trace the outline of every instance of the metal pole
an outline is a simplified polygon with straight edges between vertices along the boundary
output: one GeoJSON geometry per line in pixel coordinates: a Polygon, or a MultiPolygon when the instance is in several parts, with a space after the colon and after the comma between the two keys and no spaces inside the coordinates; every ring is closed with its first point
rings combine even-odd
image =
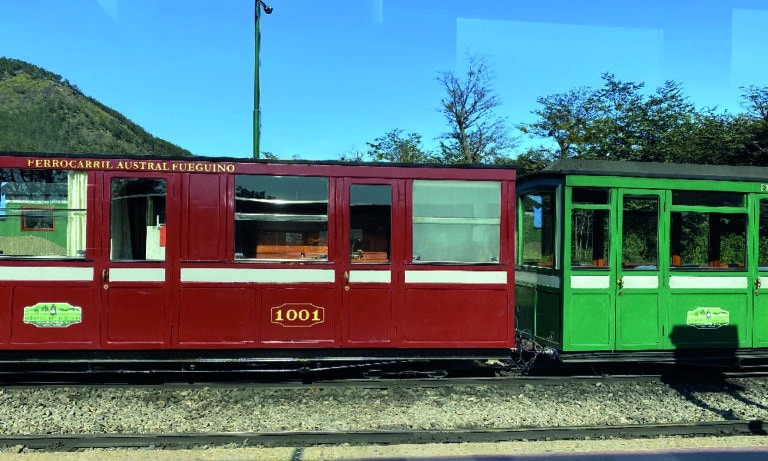
{"type": "Polygon", "coordinates": [[[254,63],[255,67],[254,72],[254,98],[253,121],[253,158],[258,159],[260,156],[260,85],[259,77],[260,59],[260,18],[261,0],[255,0],[255,20],[254,24],[255,34],[255,54],[254,63]]]}
{"type": "Polygon", "coordinates": [[[255,33],[254,86],[253,133],[253,158],[257,159],[260,158],[260,79],[259,75],[260,67],[260,22],[261,10],[263,7],[265,14],[271,14],[273,9],[261,0],[255,0],[255,12],[254,25],[255,33]]]}

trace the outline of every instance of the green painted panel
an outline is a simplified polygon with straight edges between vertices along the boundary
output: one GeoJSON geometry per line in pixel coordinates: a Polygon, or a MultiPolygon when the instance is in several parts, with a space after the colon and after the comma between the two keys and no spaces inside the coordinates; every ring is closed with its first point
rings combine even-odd
{"type": "Polygon", "coordinates": [[[515,298],[516,310],[515,315],[516,329],[529,337],[533,334],[534,328],[535,294],[535,288],[530,286],[525,286],[517,282],[515,289],[515,298]]]}
{"type": "Polygon", "coordinates": [[[755,297],[754,317],[754,347],[768,347],[768,290],[763,290],[760,295],[755,297]]]}
{"type": "Polygon", "coordinates": [[[660,332],[659,297],[657,293],[634,293],[629,296],[621,296],[619,299],[617,315],[617,328],[616,349],[657,349],[660,341],[660,332]]]}
{"type": "Polygon", "coordinates": [[[562,348],[562,313],[561,296],[559,292],[547,290],[540,287],[529,286],[518,283],[515,288],[516,316],[516,329],[522,333],[524,338],[531,338],[558,349],[562,348]]]}
{"type": "Polygon", "coordinates": [[[670,297],[669,320],[671,331],[669,336],[673,348],[726,348],[751,347],[751,328],[749,322],[749,298],[747,293],[710,293],[672,293],[670,297]]]}
{"type": "Polygon", "coordinates": [[[562,348],[562,317],[561,296],[559,292],[555,292],[540,290],[537,292],[536,305],[536,316],[535,335],[536,339],[544,341],[548,345],[560,349],[562,348]]]}
{"type": "Polygon", "coordinates": [[[613,350],[614,307],[611,297],[608,292],[582,293],[571,293],[565,297],[568,301],[565,306],[564,319],[564,351],[607,350],[613,350]]]}

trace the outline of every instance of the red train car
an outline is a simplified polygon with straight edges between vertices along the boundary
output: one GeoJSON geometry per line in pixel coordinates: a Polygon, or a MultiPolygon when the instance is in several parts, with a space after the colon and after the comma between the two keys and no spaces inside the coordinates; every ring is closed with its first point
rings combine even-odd
{"type": "Polygon", "coordinates": [[[515,169],[506,168],[253,161],[238,159],[48,155],[3,153],[0,159],[0,362],[27,358],[94,362],[125,358],[127,351],[143,360],[344,358],[445,357],[508,358],[515,346],[514,295],[515,169]]]}

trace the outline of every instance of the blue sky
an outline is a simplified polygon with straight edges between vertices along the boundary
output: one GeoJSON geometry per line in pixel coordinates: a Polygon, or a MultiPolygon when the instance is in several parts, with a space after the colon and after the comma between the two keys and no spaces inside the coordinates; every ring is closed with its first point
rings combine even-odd
{"type": "MultiPolygon", "coordinates": [[[[538,108],[536,98],[584,86],[601,87],[601,74],[608,71],[625,81],[644,82],[651,91],[668,79],[682,82],[685,93],[698,106],[740,112],[739,85],[768,86],[768,4],[763,0],[341,0],[270,0],[274,13],[261,17],[261,149],[285,158],[337,159],[343,154],[366,149],[366,143],[395,128],[421,134],[428,149],[447,126],[437,109],[443,93],[435,78],[440,71],[464,72],[467,54],[484,54],[496,73],[494,87],[502,102],[498,112],[512,124],[532,121],[531,111],[538,108]]],[[[117,110],[150,132],[198,155],[248,157],[252,156],[254,47],[253,0],[0,0],[0,56],[22,59],[63,76],[88,95],[117,110]]]]}

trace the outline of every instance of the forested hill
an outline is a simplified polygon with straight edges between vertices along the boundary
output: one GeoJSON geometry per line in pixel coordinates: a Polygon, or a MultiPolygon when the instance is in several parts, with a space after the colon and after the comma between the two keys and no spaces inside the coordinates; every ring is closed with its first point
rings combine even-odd
{"type": "Polygon", "coordinates": [[[116,111],[85,95],[59,75],[23,61],[0,57],[0,151],[117,154],[144,154],[184,156],[192,153],[166,141],[155,137],[116,111]]]}

